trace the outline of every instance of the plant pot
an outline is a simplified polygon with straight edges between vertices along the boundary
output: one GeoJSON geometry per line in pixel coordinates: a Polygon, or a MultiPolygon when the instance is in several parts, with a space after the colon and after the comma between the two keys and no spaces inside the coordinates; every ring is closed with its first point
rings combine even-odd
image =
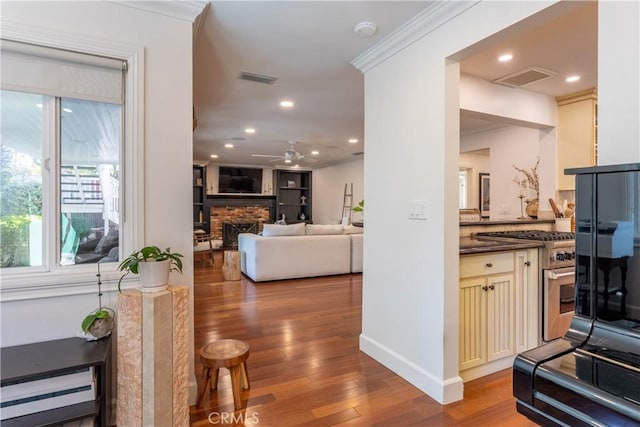
{"type": "MultiPolygon", "coordinates": [[[[95,319],[91,325],[87,330],[87,332],[97,339],[101,339],[110,335],[114,327],[115,323],[115,313],[112,309],[107,307],[103,307],[102,310],[109,312],[109,317],[105,318],[99,318],[95,319]]],[[[95,313],[99,310],[95,310],[91,314],[95,313]]]]}
{"type": "Polygon", "coordinates": [[[139,263],[139,270],[141,291],[146,292],[159,292],[157,291],[167,290],[171,264],[171,260],[166,260],[162,261],[143,261],[139,263]]]}

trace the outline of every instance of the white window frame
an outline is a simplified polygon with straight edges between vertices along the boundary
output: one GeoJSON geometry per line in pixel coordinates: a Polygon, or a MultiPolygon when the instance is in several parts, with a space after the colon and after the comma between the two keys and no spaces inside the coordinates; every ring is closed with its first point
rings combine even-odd
{"type": "MultiPolygon", "coordinates": [[[[120,259],[144,242],[144,119],[144,48],[90,37],[63,33],[44,28],[30,27],[13,23],[3,23],[0,32],[2,38],[28,43],[89,54],[126,60],[129,67],[124,80],[126,89],[124,103],[123,125],[124,129],[120,153],[121,184],[120,192],[122,219],[121,228],[120,259]]],[[[91,294],[96,292],[96,264],[75,266],[71,269],[55,269],[48,271],[15,272],[8,269],[0,269],[0,302],[69,295],[91,294]]],[[[117,282],[121,274],[117,269],[117,263],[101,264],[101,276],[104,291],[117,290],[117,282]]],[[[44,232],[49,233],[54,221],[60,220],[54,216],[44,224],[44,232]]],[[[43,187],[43,197],[50,197],[51,188],[43,187]]],[[[51,243],[45,247],[45,256],[51,257],[50,251],[51,243]]]]}

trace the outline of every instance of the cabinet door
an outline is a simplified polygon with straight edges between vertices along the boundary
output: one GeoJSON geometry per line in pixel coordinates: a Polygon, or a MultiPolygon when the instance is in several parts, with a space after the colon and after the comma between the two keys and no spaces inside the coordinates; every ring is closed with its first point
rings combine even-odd
{"type": "Polygon", "coordinates": [[[569,168],[592,166],[596,164],[595,154],[596,134],[596,95],[595,90],[589,90],[558,99],[557,149],[557,189],[562,190],[575,190],[575,177],[571,175],[564,175],[564,169],[569,168]]]}
{"type": "Polygon", "coordinates": [[[516,318],[515,326],[516,354],[538,346],[539,330],[539,300],[538,249],[530,249],[525,251],[520,251],[515,253],[515,296],[516,318]]]}
{"type": "Polygon", "coordinates": [[[485,277],[474,277],[460,280],[460,287],[459,360],[460,370],[467,369],[487,362],[486,344],[487,340],[486,333],[486,320],[487,293],[484,289],[487,285],[487,281],[485,277]]]}
{"type": "Polygon", "coordinates": [[[513,274],[501,274],[503,275],[488,276],[487,281],[488,288],[487,292],[487,361],[489,362],[507,356],[513,355],[515,351],[514,336],[515,309],[514,304],[515,300],[514,296],[515,290],[513,274]]]}

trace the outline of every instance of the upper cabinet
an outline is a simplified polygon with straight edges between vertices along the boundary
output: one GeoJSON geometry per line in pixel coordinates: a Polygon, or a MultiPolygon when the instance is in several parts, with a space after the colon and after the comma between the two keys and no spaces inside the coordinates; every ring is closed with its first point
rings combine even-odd
{"type": "Polygon", "coordinates": [[[596,134],[597,118],[597,91],[595,88],[577,93],[556,98],[558,106],[557,141],[557,190],[575,190],[575,177],[571,175],[564,175],[564,169],[569,168],[592,166],[596,164],[597,146],[596,134]]]}
{"type": "Polygon", "coordinates": [[[287,223],[305,222],[312,223],[311,195],[311,171],[302,171],[280,170],[275,169],[274,172],[274,180],[276,199],[276,220],[284,218],[287,223]]]}

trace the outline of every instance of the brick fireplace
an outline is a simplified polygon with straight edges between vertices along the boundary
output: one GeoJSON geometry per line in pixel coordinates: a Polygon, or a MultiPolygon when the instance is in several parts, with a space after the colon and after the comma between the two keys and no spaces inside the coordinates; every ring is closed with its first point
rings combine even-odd
{"type": "Polygon", "coordinates": [[[223,232],[223,224],[234,224],[257,223],[257,232],[261,232],[263,223],[270,223],[274,222],[275,212],[275,196],[210,196],[207,196],[207,205],[210,206],[210,232],[213,239],[223,240],[224,235],[223,232]]]}

